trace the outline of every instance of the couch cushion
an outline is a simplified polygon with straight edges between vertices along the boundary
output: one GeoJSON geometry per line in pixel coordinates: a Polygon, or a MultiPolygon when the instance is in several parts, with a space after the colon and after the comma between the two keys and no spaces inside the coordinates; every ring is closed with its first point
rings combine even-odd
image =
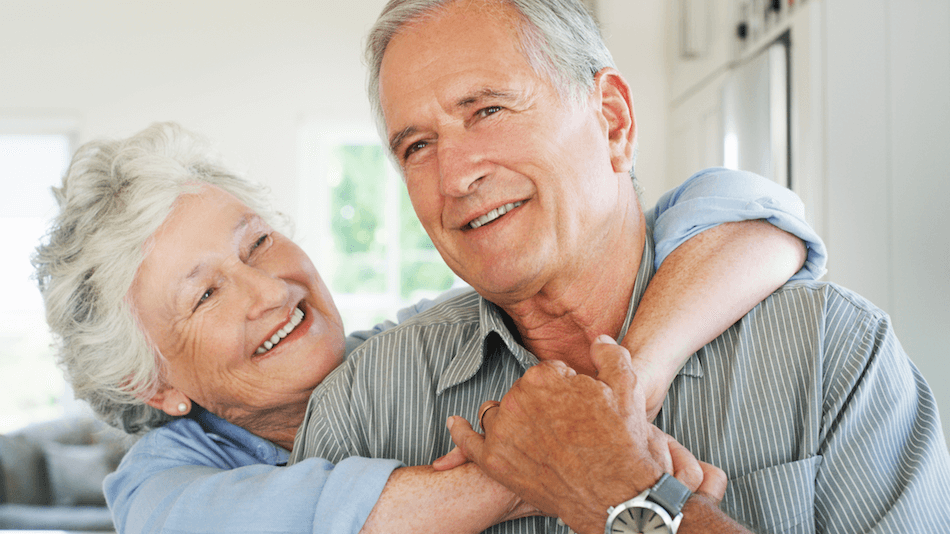
{"type": "Polygon", "coordinates": [[[46,505],[51,503],[44,455],[41,449],[20,436],[12,436],[0,435],[0,462],[3,474],[3,502],[33,505],[46,505]]]}
{"type": "Polygon", "coordinates": [[[52,504],[60,506],[89,505],[106,505],[102,489],[102,484],[105,477],[117,467],[122,451],[108,443],[100,443],[89,445],[76,445],[51,442],[44,445],[46,462],[52,497],[52,504]]]}
{"type": "Polygon", "coordinates": [[[0,504],[0,529],[25,529],[87,531],[113,531],[114,527],[110,513],[107,507],[94,506],[70,507],[38,506],[14,504],[0,504]]]}

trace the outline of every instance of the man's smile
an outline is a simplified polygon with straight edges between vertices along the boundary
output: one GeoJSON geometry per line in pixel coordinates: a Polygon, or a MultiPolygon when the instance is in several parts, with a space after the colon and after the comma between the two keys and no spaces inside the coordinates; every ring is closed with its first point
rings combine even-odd
{"type": "Polygon", "coordinates": [[[484,215],[477,217],[462,228],[464,229],[476,229],[496,220],[512,210],[522,205],[526,201],[516,201],[518,202],[509,203],[494,209],[493,209],[484,215]]]}

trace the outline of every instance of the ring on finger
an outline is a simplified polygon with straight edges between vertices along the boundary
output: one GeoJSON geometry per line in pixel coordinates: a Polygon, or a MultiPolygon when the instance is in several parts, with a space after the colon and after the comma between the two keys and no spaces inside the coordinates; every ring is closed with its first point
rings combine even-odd
{"type": "Polygon", "coordinates": [[[500,406],[500,401],[488,401],[484,404],[483,404],[478,413],[478,421],[480,426],[484,431],[484,427],[483,420],[485,415],[490,409],[496,408],[500,406]]]}

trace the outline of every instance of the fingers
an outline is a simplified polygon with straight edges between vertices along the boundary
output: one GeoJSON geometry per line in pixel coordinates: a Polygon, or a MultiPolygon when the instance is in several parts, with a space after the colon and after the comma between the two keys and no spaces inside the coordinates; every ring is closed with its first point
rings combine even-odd
{"type": "Polygon", "coordinates": [[[456,416],[448,417],[447,425],[454,443],[464,457],[471,461],[477,462],[481,457],[484,444],[484,436],[475,432],[472,428],[468,421],[461,417],[456,416]]]}
{"type": "Polygon", "coordinates": [[[673,463],[673,476],[679,480],[693,492],[696,492],[704,481],[704,470],[699,462],[691,452],[675,440],[670,438],[668,447],[673,463]]]}
{"type": "Polygon", "coordinates": [[[591,359],[598,371],[598,378],[614,387],[615,385],[613,381],[635,379],[629,351],[616,343],[614,339],[607,335],[600,335],[591,346],[591,359]]]}
{"type": "Polygon", "coordinates": [[[676,464],[676,459],[673,454],[672,445],[676,443],[673,439],[664,433],[656,427],[651,425],[649,428],[650,433],[647,439],[647,444],[651,457],[659,466],[662,471],[675,476],[676,464]]]}
{"type": "Polygon", "coordinates": [[[600,335],[591,346],[591,359],[598,371],[597,379],[603,382],[616,394],[624,409],[629,413],[646,413],[644,393],[639,385],[637,376],[634,371],[629,352],[623,347],[617,344],[610,336],[600,335]]]}
{"type": "Polygon", "coordinates": [[[695,492],[702,494],[713,500],[717,506],[722,499],[728,483],[728,478],[723,470],[713,465],[703,462],[699,462],[703,473],[703,482],[695,492]]]}
{"type": "Polygon", "coordinates": [[[459,447],[454,447],[449,453],[437,459],[433,462],[432,467],[437,471],[442,471],[449,470],[462,465],[469,461],[459,447]]]}
{"type": "Polygon", "coordinates": [[[534,387],[546,386],[550,381],[555,381],[561,379],[568,379],[576,376],[577,372],[561,360],[545,360],[529,368],[521,378],[516,383],[512,389],[516,389],[519,385],[518,383],[523,382],[534,387]]]}

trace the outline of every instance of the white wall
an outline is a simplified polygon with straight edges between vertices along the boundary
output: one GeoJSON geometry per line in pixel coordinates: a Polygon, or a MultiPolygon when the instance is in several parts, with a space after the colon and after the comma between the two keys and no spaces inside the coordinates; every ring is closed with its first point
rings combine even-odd
{"type": "Polygon", "coordinates": [[[272,187],[283,210],[295,212],[296,144],[298,125],[315,118],[342,123],[370,123],[361,56],[361,40],[383,5],[383,0],[340,2],[328,0],[234,1],[223,0],[140,2],[121,0],[85,0],[77,3],[52,0],[0,0],[0,119],[65,117],[77,123],[81,142],[97,136],[126,136],[157,120],[175,120],[208,136],[219,144],[227,162],[272,187]]]}
{"type": "MultiPolygon", "coordinates": [[[[810,219],[829,247],[829,273],[826,278],[857,291],[889,313],[904,348],[932,386],[945,422],[950,414],[950,360],[950,220],[946,206],[950,191],[950,4],[946,0],[811,0],[799,4],[792,18],[792,109],[793,187],[804,198],[810,219]]],[[[670,137],[681,138],[680,123],[698,123],[700,131],[713,130],[721,141],[720,129],[702,115],[718,105],[716,66],[726,68],[731,57],[722,57],[719,65],[700,65],[704,76],[695,76],[705,87],[690,90],[688,98],[670,95],[677,105],[671,117],[670,137]]],[[[704,158],[701,150],[688,151],[687,143],[669,143],[669,168],[678,172],[682,162],[704,158]]],[[[716,0],[715,27],[732,40],[734,23],[722,19],[732,0],[716,0]]],[[[950,440],[950,425],[944,424],[946,434],[950,440]]]]}
{"type": "MultiPolygon", "coordinates": [[[[0,120],[14,118],[65,118],[78,124],[80,142],[99,136],[126,136],[157,120],[175,120],[208,136],[220,146],[227,162],[272,186],[281,207],[295,215],[296,138],[299,125],[311,121],[369,126],[371,120],[365,96],[362,39],[385,1],[284,0],[280,2],[207,0],[148,3],[119,0],[85,0],[81,2],[0,0],[0,120]]],[[[649,204],[672,185],[666,181],[666,74],[664,9],[661,1],[599,1],[606,38],[621,71],[629,78],[634,94],[640,141],[639,173],[649,204]]]]}
{"type": "Polygon", "coordinates": [[[598,16],[606,42],[620,71],[630,83],[633,94],[639,141],[639,153],[636,168],[638,178],[644,188],[644,206],[652,206],[662,193],[685,180],[689,176],[667,177],[667,134],[669,90],[666,47],[667,31],[665,2],[650,0],[597,0],[598,16]]]}
{"type": "Polygon", "coordinates": [[[826,225],[825,238],[830,250],[829,278],[862,293],[888,312],[905,349],[933,386],[950,439],[950,402],[950,308],[950,220],[947,205],[950,194],[950,4],[945,0],[830,0],[823,3],[826,49],[824,96],[826,114],[826,225]]]}

